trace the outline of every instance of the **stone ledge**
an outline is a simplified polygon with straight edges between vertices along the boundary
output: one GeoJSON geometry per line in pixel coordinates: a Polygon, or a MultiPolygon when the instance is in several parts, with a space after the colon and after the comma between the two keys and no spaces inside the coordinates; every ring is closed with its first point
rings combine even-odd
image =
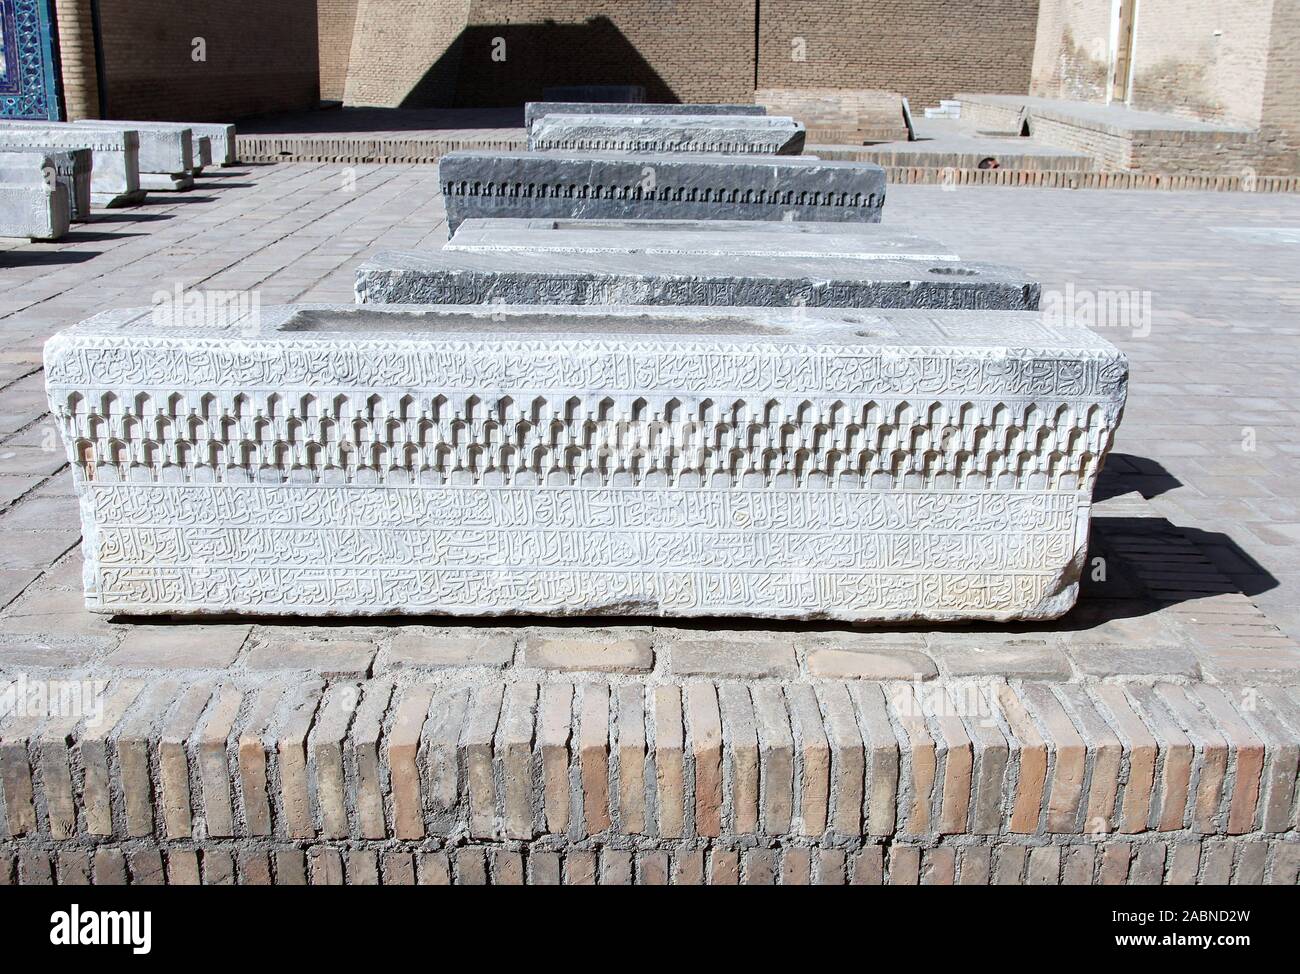
{"type": "Polygon", "coordinates": [[[606,845],[472,844],[444,846],[404,843],[383,846],[363,843],[158,845],[145,843],[64,846],[57,850],[26,844],[0,845],[0,885],[463,885],[870,885],[1295,885],[1300,864],[1300,842],[1288,840],[1193,840],[1080,842],[1061,845],[1031,845],[1010,841],[928,845],[908,844],[735,846],[720,842],[682,843],[669,848],[606,845]]]}
{"type": "Polygon", "coordinates": [[[180,843],[200,839],[530,841],[659,843],[695,838],[759,844],[794,840],[841,844],[869,838],[937,844],[951,837],[1036,837],[1056,843],[1115,835],[1186,840],[1207,836],[1296,836],[1300,687],[1234,688],[1201,683],[1057,685],[1019,681],[813,682],[605,679],[502,679],[499,672],[454,670],[428,681],[279,679],[251,681],[84,677],[99,720],[29,714],[15,704],[41,688],[29,677],[0,684],[7,715],[0,724],[0,819],[9,838],[42,843],[145,839],[180,843]]]}

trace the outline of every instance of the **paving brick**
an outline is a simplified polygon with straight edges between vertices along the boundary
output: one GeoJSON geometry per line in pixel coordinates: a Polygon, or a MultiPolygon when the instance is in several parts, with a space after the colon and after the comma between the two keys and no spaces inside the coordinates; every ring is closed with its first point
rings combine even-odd
{"type": "Polygon", "coordinates": [[[471,704],[471,690],[461,689],[437,693],[431,706],[422,763],[427,770],[430,808],[433,816],[432,830],[434,834],[451,828],[467,771],[460,745],[462,734],[466,726],[471,704]]]}
{"type": "Polygon", "coordinates": [[[740,879],[740,866],[739,855],[736,851],[715,849],[709,855],[708,859],[709,875],[708,882],[710,886],[730,886],[739,885],[740,879]]]}
{"type": "Polygon", "coordinates": [[[755,684],[751,688],[760,753],[760,826],[767,835],[780,835],[789,830],[792,822],[794,802],[794,741],[784,697],[779,686],[772,684],[755,684]]]}
{"type": "Polygon", "coordinates": [[[446,852],[437,851],[417,854],[417,872],[419,885],[451,886],[451,874],[448,856],[446,852]]]}
{"type": "Polygon", "coordinates": [[[1169,859],[1169,866],[1167,882],[1171,885],[1196,885],[1201,855],[1201,843],[1194,841],[1182,841],[1173,844],[1169,859]]]}
{"type": "Polygon", "coordinates": [[[606,684],[589,683],[582,686],[578,734],[578,758],[582,796],[583,823],[587,834],[594,835],[605,831],[611,827],[609,792],[609,758],[610,736],[609,711],[609,688],[606,684]]]}
{"type": "Polygon", "coordinates": [[[92,875],[94,885],[127,885],[127,874],[125,857],[120,849],[102,846],[95,849],[93,856],[92,875]]]}
{"type": "Polygon", "coordinates": [[[948,704],[949,699],[944,693],[934,694],[928,691],[919,700],[923,709],[938,731],[936,757],[942,754],[942,772],[939,814],[935,826],[941,834],[966,833],[972,792],[973,756],[973,745],[961,718],[948,704]]]}
{"type": "Polygon", "coordinates": [[[538,723],[538,747],[541,757],[542,770],[543,808],[547,832],[563,835],[569,829],[571,797],[569,782],[569,746],[571,727],[573,688],[568,684],[547,684],[542,687],[538,723]]]}
{"type": "Polygon", "coordinates": [[[785,640],[711,638],[707,639],[681,639],[669,646],[670,670],[676,676],[695,676],[719,679],[795,678],[798,669],[793,644],[785,640]]]}
{"type": "Polygon", "coordinates": [[[720,835],[723,794],[722,767],[722,729],[717,693],[713,685],[708,683],[694,682],[684,687],[684,704],[688,737],[690,741],[694,782],[694,818],[696,835],[714,837],[720,835]]]}
{"type": "Polygon", "coordinates": [[[1228,885],[1232,876],[1233,862],[1236,846],[1220,841],[1208,840],[1203,843],[1201,885],[1228,885]]]}
{"type": "Polygon", "coordinates": [[[597,857],[594,850],[570,850],[564,857],[564,873],[566,885],[578,886],[597,885],[597,857]]]}
{"type": "Polygon", "coordinates": [[[1226,832],[1232,835],[1240,835],[1254,830],[1260,794],[1265,758],[1265,745],[1251,729],[1226,693],[1219,687],[1200,684],[1188,692],[1197,695],[1225,737],[1232,752],[1234,773],[1230,795],[1226,832]]]}
{"type": "Polygon", "coordinates": [[[835,683],[827,683],[816,688],[825,718],[825,726],[831,757],[829,828],[842,835],[858,835],[862,827],[865,769],[862,741],[851,699],[843,685],[835,683]]]}
{"type": "Polygon", "coordinates": [[[413,856],[408,852],[384,852],[381,858],[381,876],[383,885],[390,886],[415,886],[415,873],[413,856]]]}
{"type": "Polygon", "coordinates": [[[311,682],[298,687],[289,698],[277,738],[277,762],[280,781],[280,797],[284,833],[291,838],[309,838],[315,836],[315,823],[310,799],[307,764],[307,737],[323,695],[323,684],[311,682]]]}
{"type": "Polygon", "coordinates": [[[1092,688],[1096,699],[1108,716],[1128,755],[1128,765],[1121,802],[1119,832],[1134,834],[1147,830],[1151,812],[1158,751],[1157,743],[1133,708],[1122,688],[1116,685],[1100,684],[1092,688]]]}
{"type": "Polygon", "coordinates": [[[1160,885],[1163,881],[1165,861],[1167,852],[1164,842],[1139,843],[1135,848],[1134,855],[1129,871],[1129,885],[1160,885]]]}
{"type": "Polygon", "coordinates": [[[757,848],[745,850],[741,858],[740,874],[743,885],[756,886],[775,886],[777,875],[777,851],[772,849],[757,848]]]}
{"type": "Polygon", "coordinates": [[[297,640],[255,641],[246,658],[246,665],[250,671],[311,670],[328,679],[367,679],[371,674],[371,668],[376,652],[376,646],[369,641],[303,639],[297,640]]]}
{"type": "Polygon", "coordinates": [[[171,849],[166,852],[168,885],[179,886],[195,886],[200,885],[200,872],[197,852],[189,849],[171,849]]]}
{"type": "Polygon", "coordinates": [[[1300,729],[1286,719],[1286,715],[1296,715],[1296,710],[1288,695],[1278,688],[1267,687],[1259,689],[1259,699],[1254,701],[1255,706],[1243,709],[1266,747],[1266,764],[1263,776],[1261,803],[1261,827],[1265,832],[1283,833],[1292,827],[1293,816],[1292,812],[1300,759],[1300,729]]]}
{"type": "Polygon", "coordinates": [[[1236,863],[1231,882],[1235,885],[1260,885],[1264,883],[1268,852],[1268,843],[1261,841],[1249,841],[1240,844],[1236,857],[1236,863]]]}
{"type": "Polygon", "coordinates": [[[655,886],[664,886],[669,885],[670,877],[670,870],[669,853],[662,851],[650,851],[636,854],[636,885],[655,886]]]}
{"type": "Polygon", "coordinates": [[[619,830],[628,834],[645,834],[647,827],[646,798],[646,758],[645,691],[641,684],[630,684],[617,688],[617,730],[619,830]]]}
{"type": "Polygon", "coordinates": [[[455,850],[452,856],[454,863],[454,877],[456,885],[465,886],[488,886],[488,875],[486,854],[484,849],[480,847],[462,847],[455,850]]]}
{"type": "Polygon", "coordinates": [[[307,870],[306,857],[303,851],[299,849],[280,849],[275,851],[275,881],[277,885],[292,886],[307,886],[307,870]]]}
{"type": "Polygon", "coordinates": [[[823,848],[816,851],[815,885],[840,886],[845,884],[847,858],[844,850],[835,848],[823,848]]]}
{"type": "Polygon", "coordinates": [[[1068,846],[1063,850],[1061,880],[1061,885],[1080,886],[1092,884],[1095,861],[1095,849],[1089,844],[1068,846]]]}
{"type": "Polygon", "coordinates": [[[883,853],[882,847],[877,845],[871,845],[863,848],[854,856],[850,876],[850,885],[857,885],[878,886],[883,884],[884,878],[883,853]]]}
{"type": "Polygon", "coordinates": [[[786,687],[785,692],[795,744],[796,762],[796,811],[793,827],[797,834],[818,838],[827,830],[830,780],[830,750],[817,698],[813,688],[805,684],[795,684],[786,687]]]}
{"type": "Polygon", "coordinates": [[[671,857],[672,865],[672,884],[679,886],[701,886],[705,883],[704,860],[704,853],[698,850],[674,852],[671,857]]]}
{"type": "Polygon", "coordinates": [[[1029,850],[1027,861],[1026,885],[1058,885],[1060,880],[1061,850],[1059,846],[1038,846],[1029,850]]]}
{"type": "Polygon", "coordinates": [[[126,830],[129,837],[144,837],[152,834],[154,829],[153,784],[150,759],[151,739],[155,727],[180,692],[180,685],[172,680],[164,680],[147,688],[130,716],[123,721],[115,740],[120,787],[123,795],[126,830]]]}
{"type": "MultiPolygon", "coordinates": [[[[0,713],[0,770],[0,794],[3,798],[7,834],[12,837],[20,837],[36,831],[37,823],[35,800],[28,749],[29,737],[35,735],[43,719],[39,710],[6,714],[0,713]]],[[[15,711],[26,711],[26,705],[17,706],[21,701],[15,700],[15,711]]]]}
{"type": "Polygon", "coordinates": [[[237,885],[237,879],[233,857],[229,851],[208,849],[202,852],[200,858],[204,885],[237,885]]]}
{"type": "Polygon", "coordinates": [[[342,857],[336,849],[322,847],[312,847],[308,853],[310,885],[314,886],[335,885],[344,885],[344,877],[342,857]]]}
{"type": "Polygon", "coordinates": [[[525,643],[523,659],[526,666],[552,670],[601,672],[608,673],[647,673],[653,668],[654,656],[649,637],[617,638],[597,632],[590,638],[578,638],[571,636],[557,636],[532,635],[525,643]]]}
{"type": "Polygon", "coordinates": [[[987,846],[966,846],[961,848],[959,856],[959,885],[988,885],[991,877],[991,849],[987,846]]]}
{"type": "Polygon", "coordinates": [[[1135,684],[1127,691],[1141,711],[1142,716],[1160,744],[1159,807],[1156,827],[1161,831],[1174,831],[1182,828],[1186,819],[1194,757],[1192,743],[1158,700],[1153,689],[1135,684]]]}
{"type": "Polygon", "coordinates": [[[512,839],[532,839],[534,835],[533,784],[532,766],[534,729],[539,689],[536,683],[525,682],[510,685],[506,691],[505,704],[497,734],[497,749],[500,756],[504,814],[504,835],[512,839]]]}
{"type": "MultiPolygon", "coordinates": [[[[91,884],[91,868],[89,851],[82,849],[64,849],[58,851],[56,859],[56,880],[58,886],[85,886],[91,884]]],[[[5,867],[0,863],[0,872],[5,867]]],[[[0,879],[0,885],[4,885],[3,879],[0,879]]]]}
{"type": "Polygon", "coordinates": [[[1100,885],[1123,885],[1127,882],[1133,850],[1129,843],[1110,843],[1103,848],[1098,877],[1100,885]]]}
{"type": "Polygon", "coordinates": [[[347,807],[347,788],[344,761],[345,742],[361,697],[361,687],[355,684],[344,683],[331,685],[325,692],[309,741],[309,772],[315,785],[314,793],[318,831],[324,838],[341,839],[350,835],[347,807]]]}
{"type": "Polygon", "coordinates": [[[1045,639],[1013,636],[999,633],[950,631],[929,634],[928,649],[939,661],[943,672],[950,677],[987,676],[1010,679],[1065,680],[1071,678],[1070,664],[1063,651],[1045,639]]]}
{"type": "Polygon", "coordinates": [[[821,646],[807,649],[806,658],[808,673],[814,677],[828,679],[905,680],[924,680],[936,676],[938,671],[930,657],[921,652],[907,649],[868,649],[821,646]]]}
{"type": "Polygon", "coordinates": [[[399,698],[390,730],[385,740],[392,798],[392,832],[399,839],[422,839],[425,835],[420,773],[417,761],[422,733],[434,692],[430,686],[415,685],[398,690],[399,698]]]}
{"type": "Polygon", "coordinates": [[[380,657],[378,663],[381,668],[423,668],[436,669],[454,667],[479,666],[498,668],[508,665],[514,657],[515,637],[507,632],[485,631],[472,631],[447,634],[419,627],[399,630],[380,657]]]}
{"type": "Polygon", "coordinates": [[[992,881],[993,885],[1023,885],[1026,867],[1027,852],[1024,847],[1006,844],[997,847],[994,853],[992,881]]]}
{"type": "Polygon", "coordinates": [[[17,862],[18,868],[18,883],[22,886],[54,886],[54,869],[49,855],[41,851],[28,849],[19,851],[17,862]]]}
{"type": "Polygon", "coordinates": [[[955,885],[956,869],[956,851],[951,847],[940,847],[923,851],[920,881],[921,885],[935,885],[948,886],[955,885]]]}
{"type": "Polygon", "coordinates": [[[895,721],[906,736],[907,744],[904,754],[904,764],[910,770],[906,818],[900,827],[901,834],[926,835],[931,827],[931,815],[939,756],[935,742],[928,729],[920,701],[910,685],[901,685],[889,694],[891,713],[895,721]]]}
{"type": "Polygon", "coordinates": [[[811,885],[812,871],[812,855],[810,849],[802,847],[788,847],[782,851],[780,858],[780,870],[779,881],[781,885],[802,886],[811,885]]]}
{"type": "Polygon", "coordinates": [[[116,650],[107,656],[103,663],[109,666],[126,668],[167,669],[225,669],[235,661],[251,630],[248,625],[230,625],[208,626],[176,625],[172,626],[134,626],[130,628],[116,650]]]}
{"type": "Polygon", "coordinates": [[[1300,843],[1292,841],[1280,841],[1273,844],[1273,857],[1267,880],[1270,885],[1295,886],[1300,879],[1300,843]]]}
{"type": "Polygon", "coordinates": [[[507,849],[493,849],[490,856],[491,866],[491,881],[494,886],[520,886],[525,885],[524,863],[522,854],[518,851],[507,849]]]}
{"type": "Polygon", "coordinates": [[[1024,687],[1024,700],[1032,714],[1036,717],[1049,740],[1053,758],[1048,788],[1046,829],[1053,833],[1076,833],[1080,831],[1080,809],[1087,768],[1087,752],[1083,739],[1050,687],[1040,684],[1031,684],[1024,687]]]}
{"type": "Polygon", "coordinates": [[[995,694],[1015,741],[1010,743],[1018,768],[1013,806],[1008,824],[1008,831],[1019,833],[1034,833],[1037,829],[1042,809],[1047,767],[1047,748],[1044,740],[1018,695],[1008,686],[999,686],[995,694]]]}
{"type": "Polygon", "coordinates": [[[268,733],[270,724],[285,693],[285,686],[276,684],[257,691],[236,735],[236,760],[238,768],[239,784],[245,831],[251,836],[268,836],[272,835],[272,818],[268,756],[275,751],[275,739],[268,733]]]}
{"type": "Polygon", "coordinates": [[[1194,747],[1194,757],[1196,782],[1191,811],[1190,826],[1197,831],[1208,834],[1218,832],[1220,814],[1224,796],[1223,787],[1227,775],[1229,754],[1226,740],[1196,702],[1178,685],[1157,682],[1155,689],[1158,698],[1180,724],[1194,747]]]}
{"type": "Polygon", "coordinates": [[[891,885],[903,885],[912,886],[919,885],[920,879],[921,849],[916,846],[903,845],[895,843],[890,850],[887,881],[891,885]]]}
{"type": "Polygon", "coordinates": [[[967,715],[965,722],[973,746],[972,783],[972,799],[971,830],[976,834],[997,834],[1002,829],[1006,771],[1010,758],[1010,748],[993,715],[997,709],[988,689],[977,684],[972,684],[961,687],[948,686],[948,695],[954,709],[967,715]]]}
{"type": "Polygon", "coordinates": [[[557,886],[561,885],[561,859],[558,853],[550,852],[530,852],[528,859],[529,881],[530,885],[538,885],[557,886]]]}
{"type": "Polygon", "coordinates": [[[111,780],[109,762],[109,740],[111,734],[143,688],[142,683],[125,683],[119,687],[115,686],[106,699],[98,720],[87,719],[82,733],[76,745],[83,771],[81,796],[85,831],[90,835],[109,836],[113,834],[111,799],[111,780]]]}
{"type": "Polygon", "coordinates": [[[600,885],[625,886],[632,886],[633,872],[632,851],[606,848],[601,851],[599,858],[600,870],[600,885]]]}
{"type": "Polygon", "coordinates": [[[656,783],[656,800],[658,835],[664,838],[678,838],[684,836],[685,806],[684,750],[684,732],[680,689],[673,686],[659,686],[654,689],[654,756],[656,783]]]}
{"type": "Polygon", "coordinates": [[[230,770],[227,752],[228,743],[244,696],[232,688],[224,688],[217,691],[195,745],[202,791],[206,835],[217,837],[233,836],[235,832],[230,781],[230,770]]]}
{"type": "Polygon", "coordinates": [[[192,809],[190,783],[190,765],[188,743],[211,698],[214,687],[205,681],[198,681],[185,689],[160,728],[158,746],[159,781],[164,825],[167,837],[173,839],[190,837],[192,833],[192,809]]]}
{"type": "Polygon", "coordinates": [[[857,710],[864,743],[867,768],[866,807],[866,832],[874,836],[888,836],[893,834],[896,820],[896,802],[898,793],[900,772],[900,752],[898,740],[890,722],[883,690],[877,684],[855,683],[850,689],[857,710]]]}
{"type": "Polygon", "coordinates": [[[269,856],[265,850],[257,849],[246,849],[239,852],[238,857],[238,876],[241,885],[269,886],[273,884],[269,856]]]}
{"type": "Polygon", "coordinates": [[[723,731],[724,765],[730,800],[728,828],[733,834],[748,835],[758,831],[758,807],[760,789],[758,739],[749,691],[744,684],[728,682],[718,685],[718,697],[723,731]]]}
{"type": "MultiPolygon", "coordinates": [[[[497,802],[493,763],[493,741],[500,714],[503,696],[503,685],[489,684],[475,691],[472,704],[468,711],[461,741],[466,763],[466,782],[469,800],[470,818],[470,835],[475,838],[492,838],[496,834],[497,802]]],[[[457,882],[464,884],[457,873],[457,882]]]]}
{"type": "Polygon", "coordinates": [[[1119,740],[1102,717],[1084,689],[1077,686],[1059,685],[1053,688],[1077,721],[1089,753],[1091,771],[1083,814],[1083,831],[1093,835],[1107,834],[1117,826],[1116,806],[1123,763],[1123,748],[1119,740]]]}

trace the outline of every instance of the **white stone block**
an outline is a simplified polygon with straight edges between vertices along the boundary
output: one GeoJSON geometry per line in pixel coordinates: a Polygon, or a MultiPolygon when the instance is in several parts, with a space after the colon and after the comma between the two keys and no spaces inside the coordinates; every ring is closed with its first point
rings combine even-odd
{"type": "Polygon", "coordinates": [[[142,310],[106,312],[49,340],[44,358],[51,409],[64,438],[80,495],[89,608],[118,613],[420,614],[589,614],[907,621],[1047,619],[1072,606],[1085,554],[1092,487],[1123,411],[1128,365],[1119,350],[1085,329],[1050,325],[1038,313],[688,308],[301,306],[228,314],[191,327],[142,310]]]}
{"type": "Polygon", "coordinates": [[[117,127],[75,127],[66,123],[6,120],[0,121],[0,144],[12,147],[45,147],[90,148],[94,157],[91,179],[91,199],[94,204],[111,207],[138,204],[144,200],[145,194],[140,185],[139,148],[139,135],[136,130],[117,127]]]}
{"type": "Polygon", "coordinates": [[[803,150],[806,134],[803,126],[792,118],[783,116],[556,114],[548,114],[537,119],[529,129],[528,149],[550,151],[654,153],[723,153],[737,155],[799,155],[803,150]]]}
{"type": "Polygon", "coordinates": [[[34,240],[56,240],[65,235],[69,227],[71,205],[67,183],[57,180],[54,156],[41,152],[0,152],[0,237],[28,238],[34,240]]]}

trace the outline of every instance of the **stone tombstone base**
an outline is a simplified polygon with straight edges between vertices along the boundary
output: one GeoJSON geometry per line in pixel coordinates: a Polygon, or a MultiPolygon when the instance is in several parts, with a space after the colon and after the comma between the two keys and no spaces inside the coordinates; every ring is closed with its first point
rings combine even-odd
{"type": "Polygon", "coordinates": [[[439,176],[451,232],[465,219],[496,217],[798,221],[863,223],[879,222],[885,199],[885,170],[870,163],[827,161],[806,157],[769,157],[714,155],[653,155],[563,154],[532,152],[455,151],[440,158],[439,176]]]}
{"type": "Polygon", "coordinates": [[[229,314],[208,326],[158,320],[150,309],[107,312],[51,338],[44,351],[47,389],[81,496],[87,607],[105,613],[566,615],[571,614],[911,621],[1049,619],[1072,607],[1085,554],[1093,484],[1123,410],[1128,364],[1118,349],[1083,328],[1051,326],[1035,313],[720,309],[337,306],[305,305],[229,314]]]}
{"type": "Polygon", "coordinates": [[[6,120],[0,121],[0,145],[15,148],[31,147],[36,148],[73,149],[88,148],[92,150],[91,197],[93,205],[112,207],[137,204],[144,200],[145,194],[140,185],[139,148],[139,135],[136,130],[123,127],[76,127],[61,123],[6,120]]]}
{"type": "Polygon", "coordinates": [[[68,184],[60,179],[51,179],[49,174],[56,173],[56,156],[48,152],[0,152],[0,237],[27,238],[33,240],[57,240],[68,232],[71,207],[68,184]]]}
{"type": "Polygon", "coordinates": [[[192,133],[193,153],[193,169],[215,164],[228,167],[236,162],[236,126],[225,123],[190,122],[134,121],[107,123],[102,120],[82,119],[75,124],[119,124],[142,130],[153,129],[177,131],[188,130],[192,133]],[[200,144],[205,138],[209,144],[205,154],[200,144]]]}
{"type": "Polygon", "coordinates": [[[93,152],[88,148],[41,147],[7,147],[0,143],[0,153],[29,154],[33,152],[47,154],[54,164],[57,181],[66,187],[69,204],[69,221],[74,222],[87,222],[90,218],[91,196],[91,183],[93,167],[93,152]]]}
{"type": "Polygon", "coordinates": [[[590,115],[559,114],[542,116],[529,127],[528,150],[552,151],[655,153],[719,153],[737,155],[798,155],[803,151],[806,133],[802,125],[790,117],[768,116],[594,114],[590,115]]]}
{"type": "Polygon", "coordinates": [[[876,224],[770,223],[771,232],[747,233],[745,227],[760,225],[720,221],[617,221],[491,220],[465,220],[442,251],[434,253],[378,253],[357,269],[356,294],[361,303],[679,305],[718,306],[947,308],[1033,310],[1038,307],[1040,287],[1017,270],[958,259],[937,243],[876,224]]]}
{"type": "Polygon", "coordinates": [[[596,115],[600,114],[645,116],[650,115],[672,116],[677,115],[696,115],[763,116],[767,114],[765,106],[753,104],[721,104],[715,103],[691,104],[577,102],[527,102],[525,106],[525,128],[529,130],[538,119],[548,115],[596,115]]]}
{"type": "Polygon", "coordinates": [[[140,145],[139,164],[142,177],[141,184],[144,189],[169,191],[189,188],[193,182],[185,183],[195,164],[194,131],[188,123],[122,121],[112,120],[82,120],[65,124],[74,129],[128,128],[138,132],[140,145]]]}

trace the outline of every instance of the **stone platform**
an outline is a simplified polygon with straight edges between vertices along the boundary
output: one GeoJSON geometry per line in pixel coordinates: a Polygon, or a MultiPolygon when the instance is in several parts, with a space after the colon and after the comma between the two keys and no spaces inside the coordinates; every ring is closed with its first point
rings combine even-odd
{"type": "Polygon", "coordinates": [[[110,208],[137,205],[145,199],[146,192],[141,188],[139,158],[140,137],[136,130],[115,127],[77,128],[58,123],[14,122],[5,119],[0,125],[0,144],[10,148],[39,147],[77,149],[88,148],[92,150],[91,203],[110,208]]]}
{"type": "Polygon", "coordinates": [[[526,217],[623,219],[718,219],[758,221],[879,222],[885,199],[884,170],[868,163],[828,162],[805,157],[768,157],[713,155],[622,155],[463,151],[444,155],[439,163],[439,179],[451,232],[467,218],[526,217]]]}
{"type": "Polygon", "coordinates": [[[871,621],[1054,619],[1074,605],[1093,489],[1127,395],[1127,361],[1115,347],[1083,328],[1052,324],[1036,313],[594,307],[481,306],[287,306],[225,321],[172,323],[145,309],[106,313],[51,338],[45,356],[47,390],[83,499],[82,531],[88,540],[87,607],[103,612],[158,613],[730,616],[871,621]]]}
{"type": "Polygon", "coordinates": [[[659,153],[717,153],[735,155],[799,155],[803,150],[806,134],[802,125],[790,117],[761,115],[731,116],[718,115],[548,114],[537,119],[529,129],[528,147],[530,151],[659,153]]]}
{"type": "Polygon", "coordinates": [[[488,219],[464,221],[442,251],[421,254],[382,252],[363,262],[357,269],[357,301],[375,303],[483,304],[705,305],[727,307],[859,307],[1035,310],[1040,289],[1019,270],[973,261],[961,261],[935,241],[875,224],[715,221],[580,221],[488,219]]]}
{"type": "Polygon", "coordinates": [[[608,627],[394,626],[379,631],[288,624],[122,625],[88,617],[74,640],[42,641],[53,614],[66,611],[74,593],[49,587],[4,612],[9,642],[0,669],[0,883],[493,884],[1296,884],[1300,860],[1296,785],[1300,690],[1282,652],[1247,675],[1233,664],[1249,628],[1268,625],[1249,600],[1226,591],[1191,602],[1173,594],[1195,573],[1204,591],[1227,581],[1175,535],[1153,549],[1150,506],[1133,494],[1102,503],[1092,552],[1110,565],[1108,583],[1091,585],[1075,619],[1037,629],[877,631],[659,628],[630,619],[608,627]],[[86,717],[36,711],[47,701],[94,701],[86,717]]]}

